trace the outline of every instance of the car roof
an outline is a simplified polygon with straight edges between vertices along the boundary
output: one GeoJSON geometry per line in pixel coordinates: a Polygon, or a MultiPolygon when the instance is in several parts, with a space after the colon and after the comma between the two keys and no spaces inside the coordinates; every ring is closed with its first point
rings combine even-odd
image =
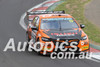
{"type": "Polygon", "coordinates": [[[67,14],[40,14],[42,15],[38,15],[41,19],[46,18],[64,18],[62,17],[66,18],[64,17],[69,18],[73,18],[71,15],[67,14]]]}

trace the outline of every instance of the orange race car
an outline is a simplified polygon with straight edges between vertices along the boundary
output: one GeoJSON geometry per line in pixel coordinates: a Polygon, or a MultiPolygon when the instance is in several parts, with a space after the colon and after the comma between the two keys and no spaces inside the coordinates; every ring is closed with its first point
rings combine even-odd
{"type": "MultiPolygon", "coordinates": [[[[44,44],[42,45],[45,46],[45,43],[48,42],[52,42],[54,45],[54,49],[51,51],[47,51],[45,52],[49,53],[53,52],[56,46],[56,44],[55,46],[56,42],[59,42],[59,44],[63,42],[68,42],[68,45],[64,44],[63,47],[64,48],[74,48],[70,46],[71,41],[72,42],[76,42],[78,43],[73,45],[77,46],[78,50],[77,48],[76,52],[84,51],[82,52],[88,52],[89,50],[89,42],[88,37],[84,32],[82,29],[83,28],[86,26],[82,24],[80,26],[75,19],[70,15],[69,14],[65,14],[65,12],[63,11],[36,11],[34,12],[27,12],[28,20],[29,20],[29,24],[27,30],[27,34],[28,36],[27,37],[29,42],[32,38],[34,43],[36,42],[40,42],[44,44]],[[56,40],[59,39],[59,41],[56,40]]],[[[38,53],[43,53],[44,49],[45,50],[44,48],[38,53]]],[[[48,50],[50,47],[50,45],[48,45],[48,50]]],[[[34,44],[31,46],[34,47],[34,44]]],[[[39,45],[38,47],[40,47],[39,45]]],[[[58,51],[60,51],[59,49],[58,51]]],[[[69,51],[68,49],[67,51],[69,51]]]]}

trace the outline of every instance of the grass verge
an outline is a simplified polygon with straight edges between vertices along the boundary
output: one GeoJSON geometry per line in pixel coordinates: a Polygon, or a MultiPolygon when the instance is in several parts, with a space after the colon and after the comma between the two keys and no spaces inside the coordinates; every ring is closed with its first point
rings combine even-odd
{"type": "Polygon", "coordinates": [[[84,24],[87,26],[82,30],[84,30],[87,35],[88,35],[90,40],[97,43],[100,43],[100,31],[98,27],[97,27],[85,18],[84,13],[84,8],[85,4],[86,4],[92,0],[64,0],[65,2],[56,7],[55,10],[65,10],[67,14],[69,14],[73,16],[78,22],[80,24],[84,24]]]}

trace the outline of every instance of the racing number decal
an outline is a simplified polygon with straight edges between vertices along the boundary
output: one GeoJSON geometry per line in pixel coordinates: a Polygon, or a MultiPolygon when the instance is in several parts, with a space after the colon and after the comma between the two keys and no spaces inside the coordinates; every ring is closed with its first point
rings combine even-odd
{"type": "Polygon", "coordinates": [[[69,20],[70,23],[71,21],[71,23],[75,21],[71,20],[69,20]]]}

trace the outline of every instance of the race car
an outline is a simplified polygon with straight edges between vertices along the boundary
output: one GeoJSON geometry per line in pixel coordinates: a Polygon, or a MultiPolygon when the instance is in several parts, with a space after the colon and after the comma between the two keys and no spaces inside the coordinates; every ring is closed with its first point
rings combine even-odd
{"type": "MultiPolygon", "coordinates": [[[[28,41],[33,40],[34,43],[36,42],[40,42],[44,44],[41,45],[45,46],[46,44],[44,43],[50,42],[52,42],[54,46],[52,51],[46,51],[46,53],[50,53],[54,52],[54,50],[56,46],[56,44],[55,46],[56,42],[59,42],[59,44],[63,42],[68,42],[68,45],[63,45],[63,48],[74,48],[70,46],[71,41],[72,42],[76,42],[78,43],[73,45],[77,46],[78,50],[77,48],[76,52],[88,52],[89,50],[89,41],[88,37],[84,31],[81,29],[85,27],[86,26],[82,24],[78,24],[78,23],[71,15],[67,14],[65,14],[65,11],[35,11],[33,12],[27,12],[27,17],[29,22],[27,23],[29,23],[28,26],[27,30],[26,34],[27,32],[27,37],[28,41]],[[56,40],[59,39],[59,41],[56,40]]],[[[42,54],[44,53],[42,52],[46,49],[44,48],[40,51],[38,52],[42,54]]],[[[34,46],[34,44],[31,45],[33,48],[34,46]]],[[[50,44],[48,48],[49,50],[50,46],[50,44]]],[[[61,50],[56,51],[58,52],[61,50]]],[[[70,50],[65,50],[68,51],[70,50]]],[[[40,48],[40,45],[39,46],[40,48]]]]}

